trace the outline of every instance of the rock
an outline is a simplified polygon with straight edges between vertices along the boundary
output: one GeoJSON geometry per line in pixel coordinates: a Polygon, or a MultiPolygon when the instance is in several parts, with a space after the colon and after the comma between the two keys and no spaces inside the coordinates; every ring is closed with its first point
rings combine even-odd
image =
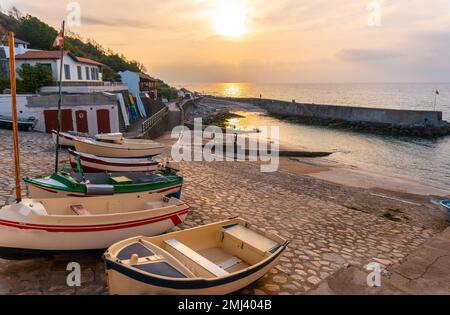
{"type": "Polygon", "coordinates": [[[308,278],[307,281],[311,284],[315,286],[319,284],[322,280],[319,278],[315,276],[312,276],[308,278]]]}
{"type": "Polygon", "coordinates": [[[278,284],[283,284],[287,282],[287,278],[283,276],[274,276],[273,279],[274,282],[278,284]]]}

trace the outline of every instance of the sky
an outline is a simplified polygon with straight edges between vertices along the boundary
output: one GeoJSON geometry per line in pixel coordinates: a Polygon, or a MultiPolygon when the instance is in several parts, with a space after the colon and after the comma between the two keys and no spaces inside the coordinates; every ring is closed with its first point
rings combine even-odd
{"type": "Polygon", "coordinates": [[[226,82],[283,83],[386,82],[450,82],[450,0],[383,0],[377,1],[355,0],[129,0],[80,0],[74,4],[69,1],[41,0],[0,0],[0,7],[5,10],[15,5],[20,11],[34,15],[57,28],[62,19],[71,20],[80,7],[80,25],[72,25],[68,29],[84,38],[90,38],[111,49],[143,63],[150,74],[171,83],[226,82]]]}

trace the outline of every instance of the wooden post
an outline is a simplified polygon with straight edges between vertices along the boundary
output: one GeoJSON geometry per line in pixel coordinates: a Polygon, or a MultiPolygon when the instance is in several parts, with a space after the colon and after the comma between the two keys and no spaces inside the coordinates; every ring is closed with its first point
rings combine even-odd
{"type": "Polygon", "coordinates": [[[14,33],[10,31],[9,36],[10,74],[11,90],[12,108],[13,130],[14,162],[15,160],[15,181],[16,201],[19,202],[22,200],[21,188],[20,183],[21,182],[20,175],[20,164],[18,132],[17,104],[16,87],[16,80],[15,57],[15,46],[14,33]]]}
{"type": "Polygon", "coordinates": [[[61,121],[61,116],[62,94],[62,82],[64,67],[65,37],[65,21],[63,21],[62,24],[62,35],[64,40],[63,43],[60,48],[60,53],[61,53],[60,57],[59,82],[58,101],[57,120],[57,135],[56,146],[55,167],[55,173],[58,173],[59,169],[59,159],[60,143],[61,121]]]}

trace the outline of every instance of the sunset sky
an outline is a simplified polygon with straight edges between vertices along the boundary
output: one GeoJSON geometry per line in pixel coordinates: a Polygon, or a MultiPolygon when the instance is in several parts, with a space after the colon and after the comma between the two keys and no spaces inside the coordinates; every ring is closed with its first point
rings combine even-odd
{"type": "MultiPolygon", "coordinates": [[[[450,82],[450,0],[391,0],[379,1],[345,0],[128,0],[80,0],[82,26],[69,29],[85,38],[92,38],[106,47],[144,63],[149,73],[172,83],[207,82],[248,82],[271,83],[328,82],[450,82]]],[[[67,15],[66,6],[69,1],[42,0],[0,0],[1,8],[5,10],[13,5],[23,12],[32,14],[56,27],[67,15]]]]}

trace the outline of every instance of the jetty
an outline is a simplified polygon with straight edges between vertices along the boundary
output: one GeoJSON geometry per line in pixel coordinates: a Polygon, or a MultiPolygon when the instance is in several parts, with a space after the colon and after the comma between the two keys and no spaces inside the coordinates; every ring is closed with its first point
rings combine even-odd
{"type": "Polygon", "coordinates": [[[353,129],[372,132],[380,132],[398,135],[405,135],[421,137],[438,137],[450,135],[450,123],[443,120],[443,113],[439,111],[429,111],[398,109],[380,108],[373,108],[357,106],[351,106],[331,105],[290,102],[270,99],[248,98],[220,98],[222,99],[253,104],[265,110],[270,114],[279,118],[286,119],[301,123],[353,129]]]}

